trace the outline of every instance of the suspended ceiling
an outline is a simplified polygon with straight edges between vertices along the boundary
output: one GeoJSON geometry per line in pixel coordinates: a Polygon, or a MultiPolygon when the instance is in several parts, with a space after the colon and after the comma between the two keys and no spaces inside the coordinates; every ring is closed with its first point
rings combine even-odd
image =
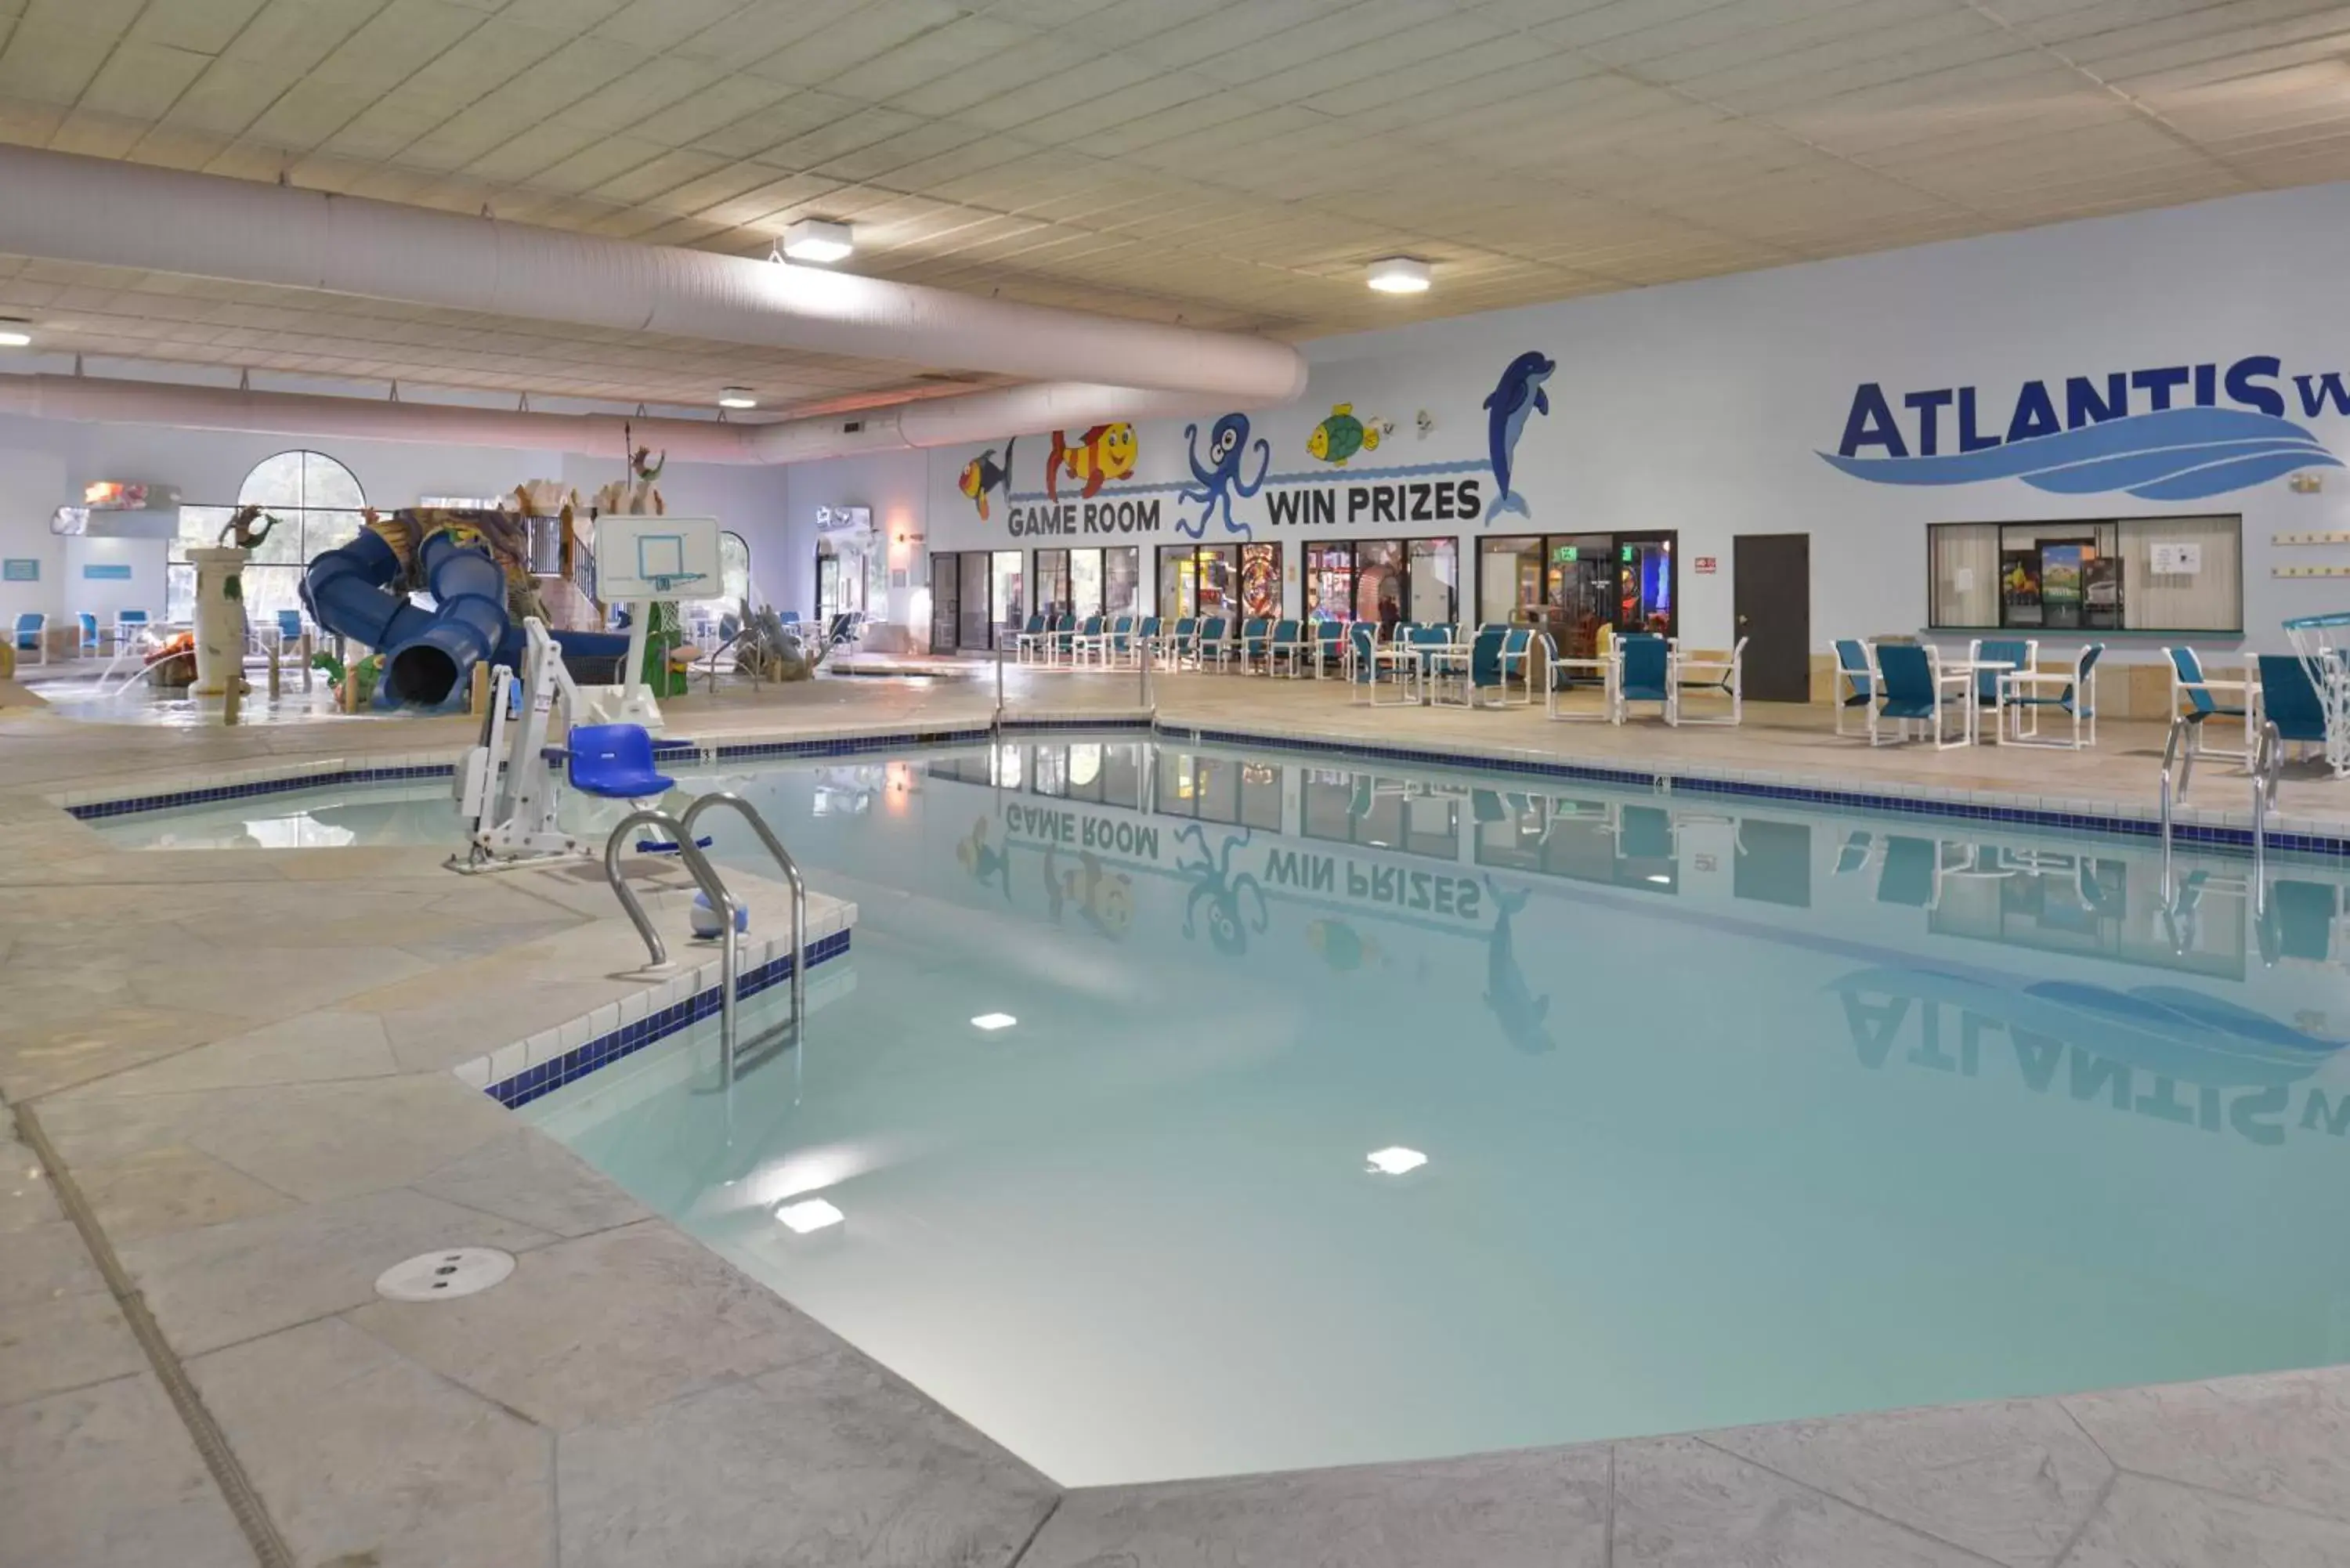
{"type": "MultiPolygon", "coordinates": [[[[854,221],[861,272],[1003,296],[1299,337],[2350,176],[2350,7],[2305,0],[0,0],[0,139],[676,244],[756,254],[803,215],[854,221]],[[1437,288],[1401,301],[1363,288],[1364,264],[1399,251],[1435,262],[1437,288]]],[[[704,400],[727,381],[756,384],[772,405],[920,387],[911,367],[827,360],[38,263],[0,261],[0,314],[32,306],[51,346],[103,353],[598,396],[704,400]]]]}

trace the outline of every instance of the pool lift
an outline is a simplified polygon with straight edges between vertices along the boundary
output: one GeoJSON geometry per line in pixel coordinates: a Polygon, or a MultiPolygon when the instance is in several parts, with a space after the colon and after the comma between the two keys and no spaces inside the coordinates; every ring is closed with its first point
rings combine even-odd
{"type": "Polygon", "coordinates": [[[468,848],[446,862],[452,870],[478,872],[536,866],[592,856],[593,847],[562,829],[557,821],[564,766],[572,785],[591,795],[637,804],[613,829],[602,849],[606,878],[648,950],[650,971],[670,968],[666,947],[619,868],[632,829],[648,826],[667,830],[666,840],[637,840],[637,850],[675,854],[720,919],[723,1082],[731,1085],[735,1074],[738,935],[745,909],[702,851],[710,840],[694,836],[694,825],[710,808],[725,807],[741,815],[780,868],[792,893],[791,1029],[795,1039],[806,1015],[806,885],[795,863],[755,806],[738,794],[723,791],[700,795],[676,816],[652,804],[673,789],[675,781],[657,770],[650,732],[634,723],[568,725],[581,711],[580,697],[543,621],[526,618],[524,670],[494,670],[481,738],[456,770],[454,793],[468,829],[468,848]],[[565,743],[550,745],[547,735],[558,700],[568,729],[565,743]]]}

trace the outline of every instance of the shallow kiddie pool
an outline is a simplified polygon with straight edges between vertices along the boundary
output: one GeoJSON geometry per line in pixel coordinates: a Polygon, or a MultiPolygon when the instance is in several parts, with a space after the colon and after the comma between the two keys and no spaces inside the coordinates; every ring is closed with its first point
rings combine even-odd
{"type": "MultiPolygon", "coordinates": [[[[1172,744],[1062,740],[723,776],[759,802],[822,888],[858,903],[853,986],[815,1014],[803,1049],[764,1057],[722,1095],[708,1039],[679,1037],[531,1103],[528,1114],[664,1212],[1062,1482],[1082,1484],[1438,1455],[1874,1408],[2210,1376],[2350,1359],[2350,1264],[2326,1237],[2350,1147],[2338,873],[2278,861],[2256,900],[2243,859],[2185,858],[2168,898],[2150,846],[1917,817],[1842,818],[1779,806],[1172,744]]],[[[454,841],[444,786],[433,784],[137,816],[102,829],[125,840],[454,841]]],[[[732,822],[716,826],[721,853],[757,854],[732,822]]]]}

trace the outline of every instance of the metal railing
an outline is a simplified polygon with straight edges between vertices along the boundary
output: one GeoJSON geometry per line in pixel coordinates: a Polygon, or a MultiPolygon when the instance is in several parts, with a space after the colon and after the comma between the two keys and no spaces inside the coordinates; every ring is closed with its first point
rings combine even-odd
{"type": "MultiPolygon", "coordinates": [[[[2195,719],[2184,714],[2173,716],[2163,750],[2159,784],[2159,826],[2162,898],[2167,909],[2174,899],[2173,852],[2175,808],[2184,804],[2197,748],[2181,742],[2190,738],[2195,719]]],[[[2276,724],[2264,720],[2257,729],[2248,763],[2252,794],[2251,826],[2253,862],[2252,889],[2256,914],[2264,907],[2267,820],[2274,806],[2283,758],[2283,745],[2276,724]]]]}
{"type": "Polygon", "coordinates": [[[784,871],[793,893],[792,940],[791,1023],[795,1033],[804,1035],[806,1015],[806,888],[799,870],[763,817],[747,800],[728,791],[699,796],[680,818],[652,807],[635,810],[618,824],[608,837],[604,858],[606,878],[648,950],[650,968],[662,969],[671,963],[665,945],[619,869],[619,857],[631,830],[644,825],[668,830],[680,858],[721,919],[721,1080],[729,1086],[733,1081],[738,1034],[739,937],[736,925],[743,907],[693,837],[693,825],[709,806],[723,805],[741,812],[784,871]]]}
{"type": "MultiPolygon", "coordinates": [[[[694,825],[710,807],[724,806],[738,812],[746,821],[784,873],[792,893],[791,1024],[795,1033],[804,1039],[806,1028],[806,904],[805,881],[795,861],[762,815],[747,799],[735,793],[722,791],[700,795],[681,815],[678,840],[681,852],[691,844],[694,825]]],[[[731,1085],[734,1069],[735,1035],[732,1022],[734,987],[734,919],[731,906],[725,910],[726,978],[722,1051],[723,1080],[731,1085]]]]}

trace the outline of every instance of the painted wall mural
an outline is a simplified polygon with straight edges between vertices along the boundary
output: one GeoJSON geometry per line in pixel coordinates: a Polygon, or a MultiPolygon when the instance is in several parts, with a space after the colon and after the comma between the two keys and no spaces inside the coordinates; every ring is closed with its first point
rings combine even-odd
{"type": "MultiPolygon", "coordinates": [[[[1977,386],[1932,388],[1902,394],[1906,423],[1878,381],[1856,387],[1837,451],[1818,454],[1846,474],[1880,484],[1946,486],[2015,478],[2038,490],[2068,496],[2118,493],[2150,501],[2189,501],[2235,492],[2303,469],[2345,466],[2308,428],[2287,418],[2282,361],[2256,354],[2224,366],[2211,362],[2066,377],[2062,383],[2063,417],[2048,379],[2022,381],[2002,427],[1977,386]]],[[[2339,371],[2290,378],[2303,416],[2350,412],[2350,392],[2339,371]]]]}
{"type": "Polygon", "coordinates": [[[995,459],[995,448],[989,448],[962,466],[957,486],[964,496],[973,502],[979,517],[983,521],[990,517],[988,496],[992,493],[1009,496],[1011,463],[1017,441],[1014,437],[1004,447],[1004,461],[999,464],[995,459]]]}
{"type": "Polygon", "coordinates": [[[1555,360],[1531,349],[1513,359],[1482,406],[1487,411],[1490,462],[1497,493],[1482,518],[1489,523],[1505,512],[1531,515],[1525,499],[1512,489],[1515,452],[1526,421],[1533,413],[1549,414],[1549,403],[1543,385],[1556,369],[1555,360]]]}
{"type": "Polygon", "coordinates": [[[1315,425],[1306,439],[1305,449],[1310,457],[1340,468],[1359,452],[1376,452],[1384,437],[1394,432],[1394,423],[1380,419],[1357,416],[1352,403],[1335,404],[1329,416],[1315,425]]]}
{"type": "Polygon", "coordinates": [[[1065,476],[1082,484],[1081,497],[1089,501],[1099,493],[1107,480],[1131,478],[1139,454],[1136,429],[1128,422],[1095,425],[1083,432],[1074,445],[1066,441],[1064,431],[1053,431],[1045,469],[1045,489],[1048,499],[1059,500],[1059,481],[1065,476]]]}
{"type": "Polygon", "coordinates": [[[1180,499],[1201,504],[1202,511],[1192,524],[1178,519],[1175,530],[1196,539],[1203,536],[1209,522],[1222,506],[1225,533],[1245,538],[1253,536],[1250,525],[1234,518],[1232,498],[1253,499],[1266,482],[1270,462],[1270,444],[1261,437],[1255,442],[1258,468],[1253,482],[1243,475],[1251,429],[1247,415],[1234,411],[1220,418],[1211,429],[1206,463],[1200,457],[1197,424],[1185,426],[1185,444],[1194,485],[1179,489],[1180,499]]]}

